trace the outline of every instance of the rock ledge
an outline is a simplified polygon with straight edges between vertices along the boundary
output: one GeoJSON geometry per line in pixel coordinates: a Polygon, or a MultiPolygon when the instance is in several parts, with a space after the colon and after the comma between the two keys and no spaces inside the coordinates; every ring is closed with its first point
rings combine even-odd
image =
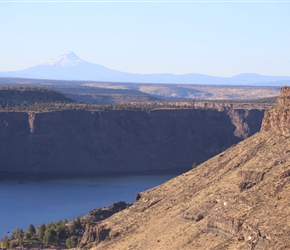
{"type": "Polygon", "coordinates": [[[261,131],[266,132],[273,132],[280,135],[289,136],[290,134],[290,87],[282,87],[281,90],[279,98],[277,100],[276,105],[265,112],[264,118],[262,124],[261,131]]]}

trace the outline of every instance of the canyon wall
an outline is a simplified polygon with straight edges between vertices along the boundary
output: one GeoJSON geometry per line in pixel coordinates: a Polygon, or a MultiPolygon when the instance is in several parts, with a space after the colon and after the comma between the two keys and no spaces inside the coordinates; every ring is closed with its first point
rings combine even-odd
{"type": "Polygon", "coordinates": [[[231,109],[220,111],[216,109],[202,110],[198,109],[164,110],[140,111],[116,110],[95,112],[74,110],[66,111],[36,113],[16,112],[0,112],[0,175],[6,175],[19,173],[36,174],[81,174],[150,171],[161,171],[173,169],[190,169],[193,162],[201,163],[243,139],[259,131],[265,110],[251,109],[253,110],[231,109]]]}
{"type": "Polygon", "coordinates": [[[265,114],[265,116],[263,120],[261,131],[264,131],[273,132],[281,135],[288,136],[290,135],[290,125],[289,127],[290,121],[290,87],[283,87],[282,89],[281,87],[280,95],[277,100],[276,105],[268,110],[265,114]]]}

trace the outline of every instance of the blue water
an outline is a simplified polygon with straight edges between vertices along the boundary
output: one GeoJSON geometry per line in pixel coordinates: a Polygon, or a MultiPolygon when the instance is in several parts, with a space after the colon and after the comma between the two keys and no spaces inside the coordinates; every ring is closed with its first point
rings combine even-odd
{"type": "Polygon", "coordinates": [[[65,219],[70,220],[86,214],[91,210],[100,207],[108,206],[118,201],[134,202],[136,193],[143,191],[161,184],[177,175],[141,175],[139,176],[123,176],[70,179],[50,179],[38,181],[34,180],[18,180],[0,181],[0,240],[8,231],[12,231],[17,228],[22,228],[25,232],[31,223],[36,227],[43,223],[65,219]]]}

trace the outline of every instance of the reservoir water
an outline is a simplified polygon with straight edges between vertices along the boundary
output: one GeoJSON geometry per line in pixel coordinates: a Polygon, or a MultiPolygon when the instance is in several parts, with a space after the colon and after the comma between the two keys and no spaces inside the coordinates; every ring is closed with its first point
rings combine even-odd
{"type": "Polygon", "coordinates": [[[36,227],[41,224],[64,219],[72,220],[79,216],[83,216],[93,209],[110,205],[118,201],[134,202],[136,193],[141,192],[161,184],[177,175],[168,174],[166,175],[147,175],[125,176],[82,178],[29,180],[25,179],[9,180],[0,180],[0,241],[7,232],[11,232],[17,228],[22,228],[24,232],[27,231],[29,225],[32,224],[36,227]]]}

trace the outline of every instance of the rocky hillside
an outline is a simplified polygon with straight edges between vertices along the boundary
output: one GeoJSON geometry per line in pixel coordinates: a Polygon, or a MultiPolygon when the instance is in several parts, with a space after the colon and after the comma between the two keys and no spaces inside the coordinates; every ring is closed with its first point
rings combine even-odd
{"type": "Polygon", "coordinates": [[[290,158],[289,107],[290,87],[284,87],[275,107],[266,112],[261,131],[207,161],[190,171],[161,185],[140,194],[137,201],[130,207],[100,222],[87,225],[86,230],[79,244],[79,248],[106,249],[196,249],[241,249],[257,250],[264,249],[290,249],[290,208],[289,204],[290,180],[290,158]]]}
{"type": "Polygon", "coordinates": [[[290,121],[290,88],[285,87],[281,89],[281,93],[278,99],[277,100],[277,104],[274,108],[269,109],[264,118],[261,131],[272,131],[285,136],[290,135],[290,125],[289,127],[290,121]]]}
{"type": "Polygon", "coordinates": [[[68,176],[78,174],[102,173],[107,172],[150,171],[176,169],[185,169],[189,170],[194,162],[200,163],[215,155],[259,130],[261,125],[264,110],[252,109],[237,109],[229,107],[221,107],[217,105],[201,109],[197,107],[192,109],[138,111],[122,110],[100,111],[71,110],[55,112],[0,112],[0,171],[2,175],[29,174],[40,174],[47,175],[48,173],[68,176]]]}

